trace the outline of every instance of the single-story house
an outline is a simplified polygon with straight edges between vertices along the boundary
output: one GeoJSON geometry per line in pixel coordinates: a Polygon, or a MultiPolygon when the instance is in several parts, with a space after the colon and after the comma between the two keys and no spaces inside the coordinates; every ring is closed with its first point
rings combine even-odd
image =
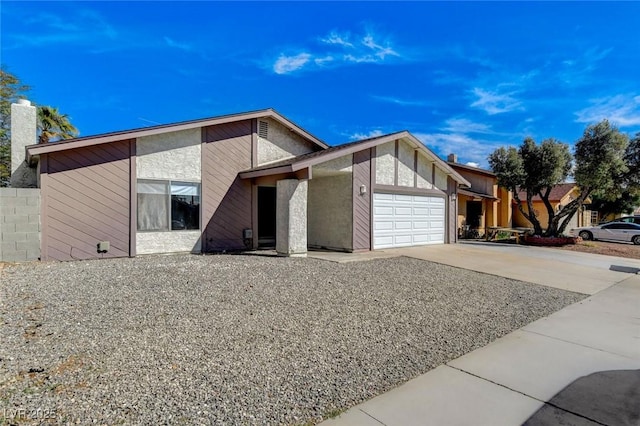
{"type": "Polygon", "coordinates": [[[462,188],[458,190],[458,234],[463,238],[470,237],[475,235],[484,236],[490,227],[503,227],[508,228],[512,226],[512,193],[506,189],[498,186],[496,175],[492,171],[458,163],[456,154],[450,154],[447,159],[449,165],[470,183],[470,188],[462,188]]]}
{"type": "MultiPolygon", "coordinates": [[[[564,183],[553,186],[549,196],[549,200],[555,212],[559,211],[570,202],[579,197],[579,189],[575,183],[564,183]]],[[[592,222],[591,211],[585,209],[591,202],[588,197],[584,204],[578,210],[572,218],[566,228],[567,231],[572,228],[584,226],[590,226],[592,222]]],[[[540,197],[536,195],[532,199],[534,209],[543,229],[548,223],[548,213],[543,201],[540,197]]],[[[514,226],[532,228],[531,224],[522,214],[516,205],[513,206],[513,220],[514,226]]],[[[528,211],[526,200],[526,191],[520,191],[518,195],[523,205],[525,211],[528,211]]]]}
{"type": "Polygon", "coordinates": [[[133,256],[144,254],[189,251],[194,253],[275,247],[280,255],[305,255],[309,247],[352,252],[394,247],[457,242],[457,189],[470,183],[407,131],[403,131],[334,147],[328,145],[272,109],[256,111],[84,137],[40,145],[26,145],[26,163],[37,168],[38,186],[41,192],[41,259],[62,260],[133,256]]]}

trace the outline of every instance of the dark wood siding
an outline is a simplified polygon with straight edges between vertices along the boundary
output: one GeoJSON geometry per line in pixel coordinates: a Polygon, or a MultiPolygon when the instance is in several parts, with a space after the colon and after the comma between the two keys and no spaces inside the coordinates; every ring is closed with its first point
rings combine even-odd
{"type": "Polygon", "coordinates": [[[238,177],[238,172],[252,168],[252,120],[240,121],[203,128],[202,167],[202,221],[204,228],[203,251],[213,251],[245,248],[242,232],[246,228],[252,228],[252,200],[251,183],[238,177]]]}
{"type": "Polygon", "coordinates": [[[130,255],[130,162],[133,140],[126,140],[108,144],[51,153],[47,155],[41,166],[41,183],[43,200],[43,231],[42,246],[43,260],[61,260],[88,259],[104,257],[124,257],[130,255]],[[103,254],[97,253],[97,244],[101,241],[110,241],[110,250],[103,254]]]}
{"type": "Polygon", "coordinates": [[[371,181],[371,149],[353,153],[353,250],[369,250],[371,247],[371,200],[372,188],[370,187],[371,181]],[[360,188],[363,184],[367,189],[367,193],[363,195],[360,194],[360,188]]]}

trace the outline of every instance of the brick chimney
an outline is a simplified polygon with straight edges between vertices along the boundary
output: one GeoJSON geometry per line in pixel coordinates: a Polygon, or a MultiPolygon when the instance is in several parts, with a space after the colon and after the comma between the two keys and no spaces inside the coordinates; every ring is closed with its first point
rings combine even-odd
{"type": "Polygon", "coordinates": [[[25,147],[37,143],[37,131],[36,126],[37,120],[36,109],[27,99],[20,99],[18,102],[11,105],[11,177],[10,186],[20,188],[33,187],[37,187],[36,169],[29,166],[25,160],[25,147]]]}
{"type": "Polygon", "coordinates": [[[448,155],[447,160],[448,162],[453,163],[457,163],[457,155],[452,153],[448,155]]]}

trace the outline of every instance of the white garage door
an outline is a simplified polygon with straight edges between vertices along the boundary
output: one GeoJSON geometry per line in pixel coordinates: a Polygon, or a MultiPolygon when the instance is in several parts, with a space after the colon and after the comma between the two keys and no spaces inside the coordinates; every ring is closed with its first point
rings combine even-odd
{"type": "Polygon", "coordinates": [[[374,193],[373,202],[374,230],[374,249],[444,243],[445,227],[445,203],[444,198],[438,197],[407,195],[382,193],[374,193]]]}

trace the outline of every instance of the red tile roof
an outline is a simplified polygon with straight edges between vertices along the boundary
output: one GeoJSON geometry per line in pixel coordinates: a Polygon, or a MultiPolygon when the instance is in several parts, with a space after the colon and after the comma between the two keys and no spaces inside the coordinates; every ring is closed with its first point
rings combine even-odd
{"type": "MultiPolygon", "coordinates": [[[[576,187],[576,183],[562,183],[554,186],[551,191],[549,197],[549,201],[553,202],[557,202],[561,201],[564,197],[576,187]]],[[[518,191],[519,198],[524,201],[526,198],[526,191],[518,191]]],[[[542,201],[540,196],[537,195],[532,198],[533,201],[542,201]]]]}

